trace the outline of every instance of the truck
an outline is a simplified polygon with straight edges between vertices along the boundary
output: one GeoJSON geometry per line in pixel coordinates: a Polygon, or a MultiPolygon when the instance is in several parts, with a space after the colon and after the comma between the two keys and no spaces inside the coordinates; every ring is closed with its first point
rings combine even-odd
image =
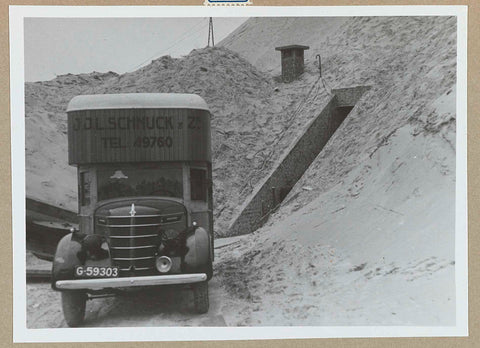
{"type": "Polygon", "coordinates": [[[67,106],[68,142],[68,163],[77,167],[78,193],[78,228],[73,228],[58,242],[52,265],[52,289],[61,292],[62,309],[67,325],[73,327],[83,325],[87,299],[118,295],[122,292],[169,285],[187,286],[193,290],[193,304],[197,313],[206,313],[209,308],[208,281],[213,277],[214,243],[212,203],[212,176],[210,112],[206,103],[199,95],[168,93],[127,93],[121,94],[83,95],[74,97],[67,106]]]}

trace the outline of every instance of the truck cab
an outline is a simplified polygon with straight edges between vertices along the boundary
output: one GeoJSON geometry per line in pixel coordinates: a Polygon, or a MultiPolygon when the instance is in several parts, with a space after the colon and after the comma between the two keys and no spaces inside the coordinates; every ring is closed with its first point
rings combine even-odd
{"type": "Polygon", "coordinates": [[[69,164],[77,167],[79,228],[60,240],[53,260],[52,289],[62,292],[62,307],[68,326],[78,326],[83,322],[86,300],[107,294],[116,294],[127,288],[138,288],[176,284],[187,284],[193,288],[195,310],[200,313],[208,312],[208,282],[213,274],[213,247],[212,178],[210,113],[206,103],[200,96],[189,94],[138,94],[84,95],[73,98],[67,107],[69,164]]]}

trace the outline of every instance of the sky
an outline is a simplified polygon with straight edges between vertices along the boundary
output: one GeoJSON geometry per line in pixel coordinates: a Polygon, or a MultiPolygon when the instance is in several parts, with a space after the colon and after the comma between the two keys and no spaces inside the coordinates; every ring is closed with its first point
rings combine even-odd
{"type": "MultiPolygon", "coordinates": [[[[51,80],[57,76],[69,73],[75,74],[84,73],[113,71],[119,73],[133,71],[161,56],[166,55],[177,57],[188,54],[192,49],[207,47],[208,35],[208,17],[198,18],[26,18],[24,24],[25,52],[25,81],[38,81],[51,80]]],[[[231,17],[229,18],[214,18],[214,35],[216,44],[249,18],[241,17],[231,17]]]]}

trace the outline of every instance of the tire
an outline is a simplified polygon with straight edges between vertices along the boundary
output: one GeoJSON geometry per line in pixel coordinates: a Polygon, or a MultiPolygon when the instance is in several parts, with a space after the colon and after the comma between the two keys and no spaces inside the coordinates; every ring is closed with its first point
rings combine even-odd
{"type": "Polygon", "coordinates": [[[208,313],[209,307],[208,281],[203,281],[205,282],[201,282],[193,284],[194,302],[195,307],[195,311],[200,314],[208,313]]]}
{"type": "Polygon", "coordinates": [[[83,323],[85,314],[87,296],[84,291],[62,291],[62,306],[64,317],[66,322],[69,327],[78,327],[83,323]]]}

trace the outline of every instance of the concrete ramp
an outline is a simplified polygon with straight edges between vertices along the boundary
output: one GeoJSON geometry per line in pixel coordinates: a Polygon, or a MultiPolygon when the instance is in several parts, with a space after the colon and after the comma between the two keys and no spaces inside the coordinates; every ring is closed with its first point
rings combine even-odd
{"type": "Polygon", "coordinates": [[[310,124],[304,133],[286,155],[278,166],[256,189],[249,199],[241,212],[231,225],[228,232],[229,236],[251,233],[263,225],[271,214],[277,209],[295,184],[301,177],[329,140],[365,92],[370,89],[369,85],[350,88],[336,89],[332,90],[332,96],[324,108],[310,124]]]}

